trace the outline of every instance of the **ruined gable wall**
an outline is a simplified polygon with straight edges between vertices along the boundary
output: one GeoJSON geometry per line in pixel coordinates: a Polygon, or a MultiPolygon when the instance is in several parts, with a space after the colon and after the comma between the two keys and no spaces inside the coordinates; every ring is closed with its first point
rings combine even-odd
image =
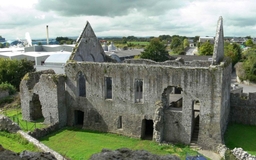
{"type": "MultiPolygon", "coordinates": [[[[210,143],[211,142],[221,141],[220,120],[220,113],[222,81],[222,77],[223,67],[209,68],[201,68],[187,67],[175,68],[171,66],[150,65],[128,64],[100,63],[68,63],[65,68],[67,76],[67,98],[69,110],[69,124],[73,124],[73,111],[77,109],[85,112],[84,128],[89,129],[97,129],[136,137],[140,137],[142,119],[153,119],[155,109],[155,102],[160,101],[164,89],[170,86],[180,86],[183,90],[183,105],[181,121],[179,122],[182,127],[180,138],[183,143],[190,143],[192,123],[192,100],[199,100],[201,104],[200,130],[199,137],[200,142],[204,144],[206,140],[210,143]],[[85,74],[88,85],[86,87],[86,97],[77,97],[76,76],[80,70],[85,74]],[[134,81],[136,78],[143,79],[144,104],[134,103],[134,81]],[[113,88],[113,96],[112,100],[105,100],[104,92],[105,88],[104,77],[112,77],[113,88]],[[119,116],[123,116],[123,126],[122,130],[117,130],[117,120],[119,116]],[[95,122],[96,120],[90,115],[98,115],[99,121],[95,122]]],[[[172,133],[177,131],[169,129],[172,133]]]]}
{"type": "Polygon", "coordinates": [[[49,74],[44,74],[40,76],[40,80],[39,81],[35,86],[33,90],[33,92],[39,95],[39,99],[41,103],[42,107],[42,112],[44,119],[44,123],[49,124],[54,124],[59,123],[61,127],[66,125],[66,119],[65,90],[65,76],[61,75],[49,74]]]}
{"type": "Polygon", "coordinates": [[[88,21],[85,27],[79,38],[71,56],[71,58],[72,60],[81,61],[102,62],[106,61],[105,60],[105,54],[103,49],[91,27],[88,21]]]}
{"type": "Polygon", "coordinates": [[[244,93],[240,95],[239,93],[233,94],[232,92],[230,95],[230,103],[231,108],[230,117],[230,122],[240,123],[248,125],[256,125],[256,119],[255,121],[256,111],[256,93],[252,93],[246,94],[244,93]]]}
{"type": "Polygon", "coordinates": [[[22,117],[25,120],[30,121],[32,120],[30,115],[31,111],[29,105],[30,107],[30,102],[32,101],[33,89],[34,86],[39,82],[40,76],[40,75],[45,74],[54,74],[54,71],[52,70],[47,70],[43,71],[35,72],[28,73],[24,76],[20,84],[20,97],[21,101],[22,117]]]}

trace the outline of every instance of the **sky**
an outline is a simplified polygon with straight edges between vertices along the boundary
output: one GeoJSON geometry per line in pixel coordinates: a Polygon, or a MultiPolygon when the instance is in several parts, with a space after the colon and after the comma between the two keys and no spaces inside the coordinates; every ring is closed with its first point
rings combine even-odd
{"type": "Polygon", "coordinates": [[[0,3],[0,35],[7,39],[25,39],[25,35],[27,31],[32,39],[46,38],[46,25],[49,25],[49,37],[51,38],[71,36],[78,37],[82,31],[87,21],[90,23],[97,37],[112,36],[136,36],[140,37],[166,35],[178,35],[190,37],[199,36],[215,36],[217,22],[220,16],[223,16],[224,32],[224,36],[233,36],[238,37],[247,36],[256,37],[256,0],[157,0],[92,0],[5,0],[0,3]]]}

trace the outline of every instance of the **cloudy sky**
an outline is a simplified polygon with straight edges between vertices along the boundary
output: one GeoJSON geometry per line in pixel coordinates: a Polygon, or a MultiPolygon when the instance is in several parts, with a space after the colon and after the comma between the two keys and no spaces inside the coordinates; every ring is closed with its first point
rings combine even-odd
{"type": "Polygon", "coordinates": [[[91,0],[5,0],[0,2],[0,35],[8,39],[25,39],[25,32],[29,32],[32,39],[41,38],[46,38],[46,25],[49,25],[49,34],[50,38],[55,38],[58,36],[78,36],[82,30],[86,22],[89,21],[97,36],[157,36],[165,34],[172,35],[195,36],[215,36],[216,24],[220,15],[224,20],[224,32],[225,36],[249,36],[256,37],[256,0],[158,0],[91,0]]]}

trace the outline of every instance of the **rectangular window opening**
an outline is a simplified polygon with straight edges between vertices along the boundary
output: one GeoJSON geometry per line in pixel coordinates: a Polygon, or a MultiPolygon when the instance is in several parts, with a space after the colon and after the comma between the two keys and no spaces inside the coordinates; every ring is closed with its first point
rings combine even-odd
{"type": "Polygon", "coordinates": [[[135,82],[135,103],[143,103],[143,80],[141,79],[136,79],[135,82]]]}
{"type": "Polygon", "coordinates": [[[119,116],[118,118],[118,122],[117,127],[118,129],[122,129],[122,116],[119,116]]]}
{"type": "Polygon", "coordinates": [[[106,94],[105,98],[108,99],[112,99],[112,77],[105,77],[106,90],[106,94]]]}

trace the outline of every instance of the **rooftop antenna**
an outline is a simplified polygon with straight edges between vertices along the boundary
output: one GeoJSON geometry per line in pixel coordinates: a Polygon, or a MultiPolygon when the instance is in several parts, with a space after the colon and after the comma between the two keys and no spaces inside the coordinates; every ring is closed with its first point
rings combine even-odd
{"type": "Polygon", "coordinates": [[[49,45],[49,38],[48,25],[46,25],[46,29],[47,39],[47,45],[49,45]]]}

